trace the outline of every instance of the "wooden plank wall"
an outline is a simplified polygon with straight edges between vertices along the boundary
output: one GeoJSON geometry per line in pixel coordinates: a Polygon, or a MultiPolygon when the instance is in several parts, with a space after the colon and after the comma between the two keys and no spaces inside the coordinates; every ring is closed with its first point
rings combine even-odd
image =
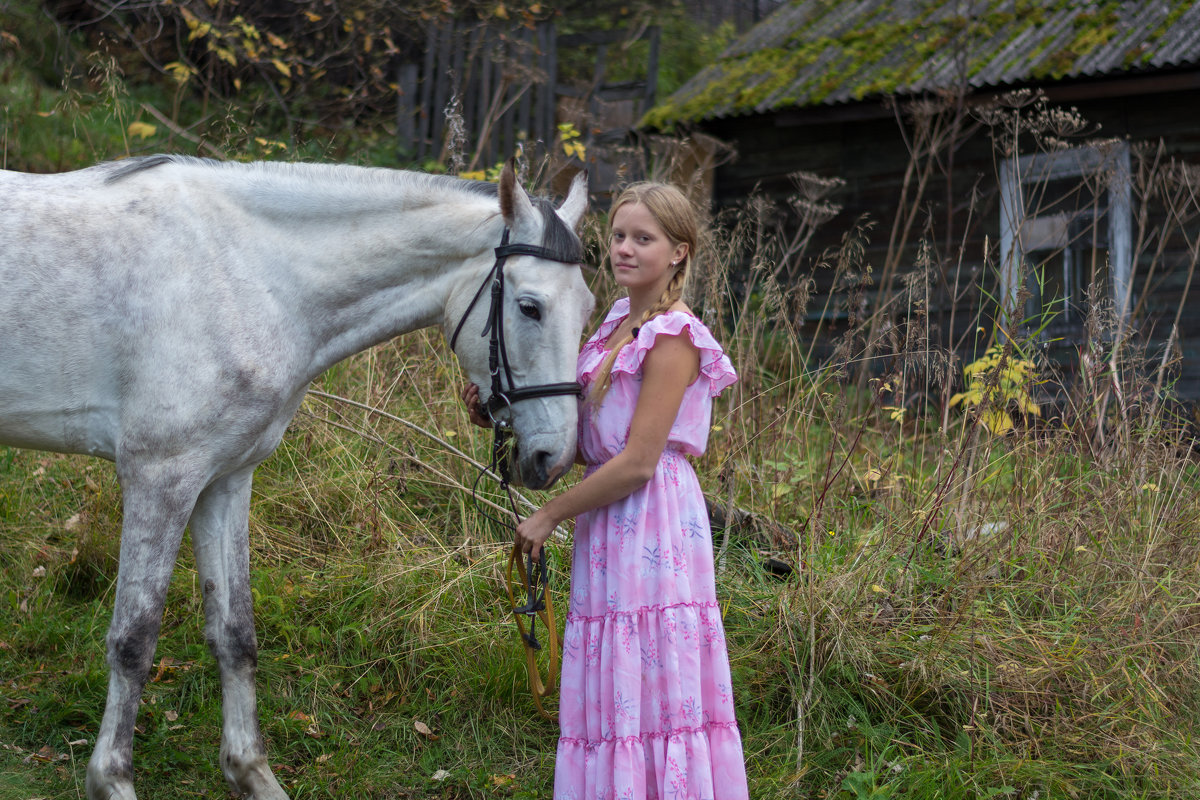
{"type": "Polygon", "coordinates": [[[519,140],[552,142],[555,135],[556,32],[552,23],[543,23],[532,29],[520,26],[502,29],[480,23],[449,20],[428,30],[423,62],[400,64],[397,75],[399,98],[397,114],[398,145],[402,153],[419,162],[434,160],[445,163],[455,154],[447,136],[448,109],[457,108],[463,127],[460,138],[462,170],[482,169],[514,154],[519,140]]]}
{"type": "MultiPolygon", "coordinates": [[[[731,207],[760,191],[782,207],[796,191],[787,174],[800,170],[847,181],[827,198],[843,207],[836,217],[819,228],[808,249],[804,272],[817,282],[809,309],[820,309],[828,297],[834,310],[822,323],[830,341],[845,331],[850,287],[833,285],[834,271],[811,266],[821,252],[836,252],[847,232],[862,218],[872,220],[862,264],[870,267],[877,287],[898,210],[910,155],[894,118],[879,105],[872,109],[843,107],[825,115],[766,115],[715,121],[705,129],[733,146],[739,156],[716,171],[715,194],[719,206],[731,207]]],[[[999,229],[996,157],[986,130],[980,130],[956,151],[951,186],[939,175],[924,198],[915,232],[900,260],[901,272],[911,272],[919,260],[922,237],[933,241],[939,271],[928,315],[933,334],[939,346],[955,345],[960,365],[976,358],[987,343],[998,294],[996,265],[999,229]],[[947,219],[953,221],[953,243],[946,249],[947,219]],[[960,297],[951,303],[950,290],[957,285],[960,297]],[[985,246],[992,252],[991,267],[983,257],[985,246]],[[985,334],[974,335],[977,324],[985,327],[985,334]]],[[[1200,314],[1188,312],[1200,302],[1200,274],[1188,275],[1196,241],[1200,241],[1200,217],[1188,219],[1185,238],[1158,199],[1149,196],[1145,229],[1151,237],[1175,229],[1159,258],[1145,245],[1134,266],[1135,342],[1151,361],[1159,357],[1174,335],[1173,354],[1181,357],[1170,374],[1178,396],[1194,402],[1200,400],[1200,314]],[[1157,260],[1156,276],[1146,282],[1151,263],[1157,260]],[[1176,335],[1171,329],[1182,306],[1176,335]]],[[[1100,125],[1096,136],[1123,137],[1135,144],[1162,142],[1167,156],[1191,164],[1200,183],[1200,92],[1099,99],[1091,103],[1074,103],[1085,118],[1100,125]]],[[[1047,344],[1046,353],[1070,369],[1077,369],[1082,335],[1047,344]]],[[[815,352],[828,354],[833,347],[822,344],[815,352]]],[[[1142,198],[1134,197],[1135,215],[1142,198]]]]}
{"type": "Polygon", "coordinates": [[[450,20],[430,27],[422,62],[401,64],[397,70],[398,101],[397,120],[398,147],[403,160],[436,161],[456,172],[484,170],[512,156],[522,142],[531,158],[542,156],[558,137],[557,123],[570,122],[576,125],[588,155],[593,191],[603,194],[618,171],[592,145],[609,140],[622,142],[629,138],[630,127],[656,100],[660,30],[656,25],[634,30],[593,30],[561,35],[549,21],[534,28],[501,28],[450,20]],[[620,82],[608,76],[611,51],[640,39],[648,42],[644,74],[620,82]],[[591,79],[571,85],[559,76],[559,48],[593,60],[591,79]],[[461,128],[452,130],[451,120],[460,122],[461,128]]]}

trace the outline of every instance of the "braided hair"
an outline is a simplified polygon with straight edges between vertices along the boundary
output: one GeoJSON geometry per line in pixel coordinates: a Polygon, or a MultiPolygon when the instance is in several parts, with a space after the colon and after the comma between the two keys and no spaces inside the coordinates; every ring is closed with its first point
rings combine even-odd
{"type": "Polygon", "coordinates": [[[652,182],[639,182],[631,185],[621,192],[612,206],[609,216],[609,239],[611,243],[612,223],[617,211],[625,205],[640,204],[647,209],[673,245],[686,244],[687,250],[658,300],[642,314],[633,327],[632,332],[615,341],[610,342],[608,353],[594,377],[587,401],[594,407],[599,407],[611,385],[611,372],[619,351],[634,338],[642,326],[651,319],[667,311],[682,298],[699,238],[699,223],[695,208],[682,191],[672,184],[652,182]]]}

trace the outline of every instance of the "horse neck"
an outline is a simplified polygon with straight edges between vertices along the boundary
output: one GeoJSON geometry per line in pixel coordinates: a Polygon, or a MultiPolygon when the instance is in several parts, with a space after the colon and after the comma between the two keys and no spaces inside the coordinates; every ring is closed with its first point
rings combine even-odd
{"type": "Polygon", "coordinates": [[[468,280],[480,280],[490,263],[490,250],[500,243],[503,225],[496,200],[474,192],[451,188],[425,176],[398,172],[312,165],[311,176],[295,172],[242,190],[242,206],[270,235],[266,239],[278,291],[293,301],[295,316],[302,320],[314,345],[312,371],[316,374],[349,355],[403,333],[441,323],[451,290],[468,280]]]}

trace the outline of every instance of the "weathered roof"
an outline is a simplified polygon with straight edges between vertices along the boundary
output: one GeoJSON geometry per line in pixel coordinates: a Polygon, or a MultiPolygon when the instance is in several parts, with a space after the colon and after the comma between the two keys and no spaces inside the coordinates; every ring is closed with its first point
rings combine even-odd
{"type": "Polygon", "coordinates": [[[1188,0],[791,0],[732,44],[718,59],[646,115],[642,124],[658,128],[675,123],[778,110],[787,107],[845,103],[890,94],[914,94],[966,84],[977,89],[1055,80],[1163,70],[1200,63],[1200,3],[1188,0]]]}

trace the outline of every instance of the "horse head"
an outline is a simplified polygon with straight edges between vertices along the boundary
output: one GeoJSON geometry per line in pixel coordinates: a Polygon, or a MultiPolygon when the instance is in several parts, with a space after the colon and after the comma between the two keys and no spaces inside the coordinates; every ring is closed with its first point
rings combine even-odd
{"type": "Polygon", "coordinates": [[[587,205],[586,174],[575,177],[565,201],[556,209],[547,201],[529,196],[519,184],[510,163],[502,173],[499,186],[500,209],[507,235],[483,284],[464,284],[447,303],[447,323],[456,331],[450,342],[470,380],[480,386],[480,396],[500,430],[514,434],[508,458],[511,474],[505,475],[516,485],[537,489],[548,487],[569,469],[575,458],[578,404],[573,388],[581,333],[595,305],[580,268],[584,252],[576,230],[587,205]]]}

